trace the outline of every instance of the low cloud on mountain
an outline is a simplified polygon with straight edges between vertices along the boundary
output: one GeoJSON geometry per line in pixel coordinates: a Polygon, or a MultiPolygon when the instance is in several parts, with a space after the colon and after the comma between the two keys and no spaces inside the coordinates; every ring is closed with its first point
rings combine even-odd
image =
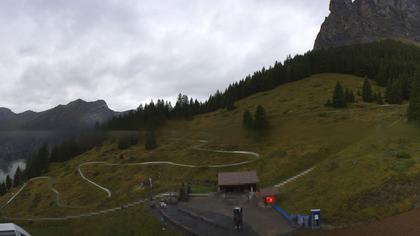
{"type": "Polygon", "coordinates": [[[242,79],[246,74],[285,58],[290,53],[304,52],[311,49],[320,25],[328,11],[328,1],[286,0],[221,0],[209,1],[172,0],[154,1],[150,0],[128,1],[104,0],[30,0],[6,0],[0,2],[0,72],[2,84],[0,88],[0,106],[9,107],[17,113],[28,109],[39,111],[80,98],[87,100],[105,99],[114,110],[128,110],[152,98],[174,99],[179,92],[203,99],[216,90],[225,88],[228,83],[242,79]]]}

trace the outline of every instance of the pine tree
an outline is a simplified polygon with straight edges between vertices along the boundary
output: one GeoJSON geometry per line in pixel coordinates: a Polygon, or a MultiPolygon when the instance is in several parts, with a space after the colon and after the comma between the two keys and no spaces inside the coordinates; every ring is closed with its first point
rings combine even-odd
{"type": "Polygon", "coordinates": [[[227,110],[230,111],[234,110],[236,108],[234,104],[234,102],[232,98],[227,98],[226,107],[227,110]]]}
{"type": "Polygon", "coordinates": [[[386,90],[386,101],[391,104],[401,104],[403,100],[403,97],[401,85],[399,81],[389,81],[386,90]]]}
{"type": "Polygon", "coordinates": [[[41,173],[41,174],[46,172],[48,171],[49,161],[49,154],[48,147],[47,145],[43,145],[39,151],[38,154],[38,159],[40,167],[41,173]]]}
{"type": "Polygon", "coordinates": [[[254,125],[255,129],[260,130],[262,130],[268,128],[269,125],[265,109],[260,105],[258,105],[256,110],[255,112],[254,125]]]}
{"type": "Polygon", "coordinates": [[[380,90],[379,90],[376,95],[376,98],[377,104],[382,105],[384,104],[382,93],[380,90]]]}
{"type": "Polygon", "coordinates": [[[417,81],[417,80],[413,83],[412,88],[412,89],[410,93],[410,97],[409,106],[407,112],[407,117],[410,122],[416,122],[420,123],[420,82],[417,81]]]}
{"type": "Polygon", "coordinates": [[[364,102],[372,102],[374,100],[373,97],[372,88],[370,83],[368,79],[365,79],[364,82],[362,90],[362,98],[364,102]]]}
{"type": "Polygon", "coordinates": [[[347,103],[345,94],[343,88],[339,82],[337,82],[333,95],[332,104],[333,107],[338,108],[343,108],[347,107],[347,103]]]}
{"type": "Polygon", "coordinates": [[[7,192],[7,190],[5,182],[3,181],[0,185],[0,195],[2,196],[6,194],[7,192]]]}
{"type": "Polygon", "coordinates": [[[146,133],[145,149],[148,150],[152,150],[156,148],[157,148],[157,143],[155,137],[155,135],[153,131],[150,131],[146,133]]]}
{"type": "Polygon", "coordinates": [[[50,162],[59,162],[60,159],[59,154],[60,156],[59,152],[59,148],[60,147],[54,146],[51,152],[50,158],[50,162]]]}
{"type": "Polygon", "coordinates": [[[39,150],[27,163],[27,177],[30,178],[38,177],[42,175],[44,173],[48,171],[49,159],[49,155],[48,148],[45,144],[39,150]]]}
{"type": "Polygon", "coordinates": [[[6,177],[6,187],[7,191],[11,189],[12,185],[12,181],[10,177],[9,176],[8,174],[6,177]]]}
{"type": "Polygon", "coordinates": [[[243,114],[243,117],[242,126],[247,129],[252,129],[253,127],[254,121],[250,112],[248,111],[250,110],[245,110],[243,114]]]}
{"type": "Polygon", "coordinates": [[[20,169],[20,167],[17,167],[13,180],[13,186],[15,187],[19,186],[22,182],[22,173],[20,169]]]}

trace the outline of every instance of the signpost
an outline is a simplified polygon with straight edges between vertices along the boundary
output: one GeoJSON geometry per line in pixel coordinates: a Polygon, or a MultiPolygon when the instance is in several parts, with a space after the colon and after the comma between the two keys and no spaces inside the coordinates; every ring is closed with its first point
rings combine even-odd
{"type": "Polygon", "coordinates": [[[235,207],[233,210],[233,214],[234,224],[235,230],[240,231],[242,230],[243,226],[243,211],[242,207],[235,207]]]}

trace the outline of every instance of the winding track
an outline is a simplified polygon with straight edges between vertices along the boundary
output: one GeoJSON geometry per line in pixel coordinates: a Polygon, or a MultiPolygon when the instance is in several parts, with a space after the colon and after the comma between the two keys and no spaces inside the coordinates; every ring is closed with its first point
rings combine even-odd
{"type": "MultiPolygon", "coordinates": [[[[167,161],[145,162],[137,163],[117,164],[105,162],[88,162],[80,164],[77,168],[79,175],[87,182],[106,192],[108,197],[112,197],[112,192],[108,189],[87,178],[82,172],[81,167],[89,165],[98,165],[96,164],[111,166],[135,166],[158,165],[166,165],[183,167],[188,168],[224,168],[245,165],[256,161],[260,158],[260,154],[255,152],[241,151],[236,151],[214,150],[201,148],[202,144],[209,142],[205,140],[200,140],[201,144],[191,148],[195,150],[213,152],[217,153],[238,154],[249,155],[254,157],[254,159],[237,163],[221,165],[194,165],[184,164],[167,161]]],[[[145,202],[148,200],[141,200],[117,207],[99,211],[77,215],[60,217],[16,218],[13,217],[1,216],[5,219],[13,220],[36,221],[57,221],[81,218],[105,214],[119,210],[135,206],[145,202]]],[[[51,177],[45,176],[43,177],[39,177],[28,180],[0,209],[4,208],[12,202],[23,190],[30,182],[41,179],[48,179],[49,181],[50,188],[56,195],[56,205],[59,207],[65,207],[74,208],[76,207],[65,206],[61,205],[60,198],[60,193],[53,187],[54,181],[51,177]]],[[[304,171],[297,175],[285,180],[278,184],[274,185],[274,187],[281,187],[313,171],[315,166],[304,171]]],[[[388,126],[391,127],[402,121],[402,119],[399,119],[388,126]]]]}
{"type": "MultiPolygon", "coordinates": [[[[83,163],[78,166],[77,170],[79,174],[84,180],[98,188],[106,192],[109,199],[112,195],[112,191],[107,188],[102,186],[87,178],[83,173],[81,168],[84,166],[93,165],[119,166],[136,166],[159,165],[165,165],[181,167],[190,168],[223,168],[239,166],[251,163],[256,161],[261,158],[259,153],[244,151],[229,151],[219,150],[203,149],[200,144],[199,148],[198,146],[192,148],[192,149],[201,151],[205,151],[218,153],[235,154],[248,155],[254,157],[254,159],[237,163],[230,164],[216,165],[194,165],[178,163],[173,162],[169,161],[142,162],[138,163],[134,163],[118,164],[106,162],[89,162],[83,163]]],[[[199,140],[203,144],[208,142],[204,140],[199,140]]]]}
{"type": "MultiPolygon", "coordinates": [[[[112,197],[112,192],[107,188],[100,185],[91,180],[84,175],[82,169],[83,166],[94,165],[121,166],[136,166],[159,165],[166,165],[190,168],[224,168],[245,165],[256,161],[260,158],[260,154],[255,152],[241,151],[236,151],[214,150],[201,148],[202,145],[209,141],[200,140],[200,144],[191,148],[200,151],[205,151],[218,153],[235,154],[248,155],[254,157],[253,159],[237,163],[218,165],[194,165],[178,163],[167,161],[146,162],[134,163],[119,164],[104,162],[86,162],[81,164],[76,168],[81,178],[87,182],[102,190],[107,194],[108,198],[112,197]]],[[[113,212],[138,205],[147,201],[148,200],[140,200],[117,207],[83,214],[59,217],[48,217],[26,218],[21,218],[2,216],[4,219],[30,221],[59,221],[99,215],[113,212]]],[[[60,201],[60,193],[53,187],[54,183],[54,179],[47,176],[39,177],[28,180],[1,208],[2,210],[13,201],[27,186],[31,182],[41,179],[48,179],[50,188],[56,195],[56,205],[59,207],[70,207],[68,206],[63,206],[60,201]]]]}

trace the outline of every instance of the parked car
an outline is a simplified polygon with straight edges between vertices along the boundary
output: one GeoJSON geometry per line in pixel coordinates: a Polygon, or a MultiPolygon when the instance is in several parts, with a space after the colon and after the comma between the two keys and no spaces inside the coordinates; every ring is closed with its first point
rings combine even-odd
{"type": "Polygon", "coordinates": [[[30,236],[30,234],[23,229],[17,225],[12,223],[3,223],[5,224],[0,224],[0,236],[30,236]]]}

